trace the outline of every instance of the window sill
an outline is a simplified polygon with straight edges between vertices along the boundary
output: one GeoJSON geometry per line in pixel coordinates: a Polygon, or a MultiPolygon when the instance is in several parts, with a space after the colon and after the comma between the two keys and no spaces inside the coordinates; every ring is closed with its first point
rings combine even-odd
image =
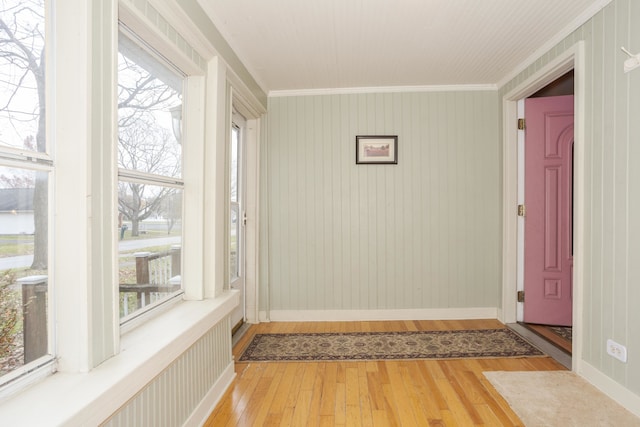
{"type": "Polygon", "coordinates": [[[239,304],[239,292],[227,291],[215,299],[200,301],[184,301],[157,317],[123,335],[121,339],[121,352],[87,373],[56,373],[0,404],[0,419],[8,425],[98,425],[114,413],[209,330],[228,315],[239,304]]]}

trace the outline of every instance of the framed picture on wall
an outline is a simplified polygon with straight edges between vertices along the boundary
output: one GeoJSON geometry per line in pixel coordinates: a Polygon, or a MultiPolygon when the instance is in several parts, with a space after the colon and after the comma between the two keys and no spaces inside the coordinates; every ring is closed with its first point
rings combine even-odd
{"type": "Polygon", "coordinates": [[[366,136],[356,136],[356,164],[397,164],[398,160],[398,135],[368,135],[366,136]]]}

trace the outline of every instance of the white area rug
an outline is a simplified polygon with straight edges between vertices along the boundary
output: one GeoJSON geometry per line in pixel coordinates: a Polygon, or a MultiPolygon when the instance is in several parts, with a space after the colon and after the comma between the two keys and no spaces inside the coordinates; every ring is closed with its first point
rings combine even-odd
{"type": "Polygon", "coordinates": [[[631,427],[640,426],[640,419],[598,390],[586,381],[575,374],[567,371],[523,372],[498,372],[484,372],[485,376],[505,399],[527,427],[558,426],[566,427],[571,426],[579,427],[594,426],[631,427]]]}

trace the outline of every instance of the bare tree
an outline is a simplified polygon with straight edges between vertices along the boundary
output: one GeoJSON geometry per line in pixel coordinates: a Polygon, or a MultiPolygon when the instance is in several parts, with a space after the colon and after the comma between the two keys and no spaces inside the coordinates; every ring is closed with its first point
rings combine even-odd
{"type": "MultiPolygon", "coordinates": [[[[46,152],[45,125],[46,120],[45,101],[44,0],[2,0],[0,6],[0,113],[4,129],[0,135],[0,144],[18,147],[17,141],[36,141],[30,148],[40,152],[46,152]]],[[[181,101],[176,90],[138,65],[136,61],[120,54],[118,87],[119,131],[119,167],[147,173],[174,176],[180,174],[180,156],[172,136],[154,124],[157,119],[156,112],[167,111],[181,101]]],[[[34,193],[34,259],[32,269],[47,269],[47,230],[48,224],[47,173],[37,172],[33,183],[34,193]]],[[[168,191],[150,192],[147,186],[134,183],[125,183],[129,188],[123,194],[119,208],[124,217],[133,222],[132,233],[138,234],[138,222],[146,218],[157,208],[168,191]]],[[[15,184],[17,177],[3,177],[15,184]]]]}
{"type": "MultiPolygon", "coordinates": [[[[140,118],[128,126],[120,129],[119,136],[118,162],[120,167],[129,170],[137,170],[153,174],[169,176],[176,176],[180,169],[180,158],[175,146],[175,141],[165,129],[159,128],[140,118]]],[[[153,213],[162,213],[166,198],[176,192],[172,187],[151,186],[133,181],[121,181],[119,185],[119,210],[132,224],[131,235],[139,236],[139,222],[150,217],[153,213]]]]}
{"type": "MultiPolygon", "coordinates": [[[[4,92],[0,105],[3,121],[11,126],[11,134],[19,141],[23,141],[30,135],[24,135],[25,132],[35,132],[35,149],[40,152],[46,152],[45,125],[45,94],[44,5],[43,0],[4,0],[0,12],[0,84],[4,92]],[[24,99],[31,99],[26,104],[24,99]]],[[[48,173],[36,171],[34,187],[34,257],[31,269],[47,269],[48,223],[48,173]]],[[[3,137],[2,143],[6,145],[15,145],[14,141],[8,141],[3,137]]]]}
{"type": "MultiPolygon", "coordinates": [[[[181,159],[179,146],[173,135],[165,128],[158,125],[159,115],[170,119],[169,110],[181,101],[177,90],[122,53],[119,56],[118,101],[119,122],[118,165],[122,169],[143,172],[148,174],[172,177],[180,176],[181,169],[181,159]]],[[[165,199],[176,192],[172,187],[152,186],[133,181],[120,181],[119,188],[119,209],[123,216],[132,223],[131,236],[139,236],[139,223],[153,214],[162,214],[165,199]]]]}
{"type": "Polygon", "coordinates": [[[177,221],[179,221],[182,215],[182,197],[175,188],[171,194],[167,195],[164,199],[160,211],[166,221],[167,227],[167,234],[170,235],[177,221]]]}

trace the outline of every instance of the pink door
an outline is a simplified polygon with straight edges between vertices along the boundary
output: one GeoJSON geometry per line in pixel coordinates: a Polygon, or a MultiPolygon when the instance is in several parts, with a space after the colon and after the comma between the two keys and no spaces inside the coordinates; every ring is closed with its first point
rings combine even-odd
{"type": "Polygon", "coordinates": [[[574,96],[563,96],[525,99],[525,106],[525,250],[524,283],[525,296],[524,309],[524,322],[531,323],[570,326],[572,321],[572,203],[574,96]]]}

